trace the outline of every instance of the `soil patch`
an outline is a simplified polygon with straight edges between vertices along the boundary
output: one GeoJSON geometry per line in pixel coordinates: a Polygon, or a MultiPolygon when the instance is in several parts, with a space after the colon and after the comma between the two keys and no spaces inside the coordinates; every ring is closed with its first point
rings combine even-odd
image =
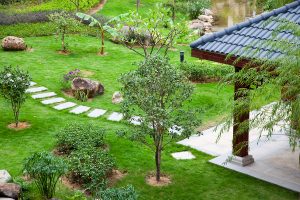
{"type": "Polygon", "coordinates": [[[10,129],[12,129],[18,131],[26,129],[31,127],[31,125],[27,122],[19,122],[18,126],[17,128],[15,123],[8,124],[10,125],[6,126],[10,129]]]}
{"type": "Polygon", "coordinates": [[[112,186],[116,184],[116,183],[127,175],[127,171],[125,171],[113,170],[111,175],[110,175],[108,179],[109,179],[109,186],[112,186]]]}
{"type": "Polygon", "coordinates": [[[100,0],[100,2],[95,6],[88,11],[88,14],[91,15],[95,14],[100,10],[102,9],[105,4],[107,0],[100,0]]]}
{"type": "Polygon", "coordinates": [[[169,176],[165,175],[161,175],[160,180],[159,182],[156,181],[156,177],[155,174],[151,174],[147,176],[146,179],[146,183],[149,185],[157,187],[167,186],[167,185],[171,184],[171,178],[169,176]]]}
{"type": "Polygon", "coordinates": [[[191,80],[192,83],[196,84],[211,83],[219,82],[220,80],[220,78],[210,77],[206,77],[208,78],[205,78],[197,80],[191,80]]]}
{"type": "Polygon", "coordinates": [[[64,51],[60,50],[59,49],[58,54],[65,55],[70,55],[72,53],[68,51],[64,51]]]}
{"type": "Polygon", "coordinates": [[[103,53],[105,54],[102,54],[99,52],[96,54],[99,56],[107,56],[109,54],[106,52],[103,53]]]}
{"type": "Polygon", "coordinates": [[[87,70],[80,70],[81,75],[86,78],[94,75],[95,73],[91,71],[87,70]]]}
{"type": "Polygon", "coordinates": [[[29,52],[34,52],[34,49],[32,48],[27,48],[26,51],[29,52]]]}
{"type": "MultiPolygon", "coordinates": [[[[64,95],[69,97],[77,99],[74,97],[73,91],[72,93],[72,89],[64,89],[66,90],[62,90],[62,91],[64,95]]],[[[86,101],[90,102],[94,99],[92,98],[88,98],[88,100],[86,101]]]]}
{"type": "Polygon", "coordinates": [[[70,181],[67,177],[62,177],[61,180],[64,185],[68,188],[74,190],[80,190],[82,189],[80,184],[78,183],[74,183],[70,181]]]}

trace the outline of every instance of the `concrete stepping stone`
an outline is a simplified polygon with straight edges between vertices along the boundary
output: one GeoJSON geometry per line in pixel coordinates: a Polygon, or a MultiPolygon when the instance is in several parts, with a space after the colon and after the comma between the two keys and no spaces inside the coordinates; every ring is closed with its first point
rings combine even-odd
{"type": "Polygon", "coordinates": [[[45,100],[44,99],[41,103],[46,105],[50,104],[59,103],[65,101],[65,99],[60,97],[56,98],[53,98],[45,100]]]}
{"type": "Polygon", "coordinates": [[[89,113],[88,116],[88,117],[95,118],[96,118],[105,114],[107,111],[102,109],[95,109],[89,113]]]}
{"type": "Polygon", "coordinates": [[[50,97],[56,96],[56,93],[52,92],[48,92],[46,93],[42,93],[34,95],[32,95],[32,98],[35,99],[40,99],[50,97]]]}
{"type": "Polygon", "coordinates": [[[129,122],[134,125],[141,125],[142,121],[142,118],[138,116],[134,116],[130,118],[129,122]]]}
{"type": "Polygon", "coordinates": [[[26,90],[26,93],[32,93],[41,92],[47,90],[47,88],[45,87],[32,87],[34,88],[30,88],[26,90]]]}
{"type": "Polygon", "coordinates": [[[179,152],[173,153],[171,154],[173,158],[175,158],[177,160],[188,160],[193,159],[196,157],[189,151],[181,151],[183,152],[179,152]]]}
{"type": "Polygon", "coordinates": [[[108,120],[113,121],[121,121],[123,118],[124,117],[122,113],[114,112],[108,117],[108,120]]]}
{"type": "Polygon", "coordinates": [[[30,87],[35,86],[37,83],[31,81],[30,83],[30,87]]]}
{"type": "Polygon", "coordinates": [[[71,102],[67,102],[65,103],[59,104],[53,107],[54,109],[58,110],[62,110],[70,108],[76,106],[76,103],[71,102]]]}
{"type": "Polygon", "coordinates": [[[70,113],[76,114],[80,114],[85,112],[89,110],[91,108],[86,106],[81,106],[81,105],[71,110],[70,113]]]}

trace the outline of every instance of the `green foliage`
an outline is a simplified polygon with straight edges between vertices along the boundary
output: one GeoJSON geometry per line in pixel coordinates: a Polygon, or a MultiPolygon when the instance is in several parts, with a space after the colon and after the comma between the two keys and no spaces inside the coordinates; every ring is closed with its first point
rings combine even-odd
{"type": "Polygon", "coordinates": [[[77,124],[69,124],[65,126],[62,130],[60,130],[56,136],[57,138],[57,148],[61,153],[68,154],[73,151],[78,150],[82,148],[88,147],[92,147],[99,148],[104,147],[104,141],[105,131],[102,129],[94,125],[90,124],[79,124],[75,123],[77,124]]]}
{"type": "Polygon", "coordinates": [[[187,6],[186,8],[189,15],[190,19],[197,19],[199,15],[203,13],[204,9],[209,9],[211,6],[211,0],[191,0],[193,1],[189,1],[186,5],[187,6]]]}
{"type": "Polygon", "coordinates": [[[196,117],[191,118],[190,116],[196,116],[191,110],[186,111],[182,109],[184,102],[190,98],[193,92],[193,87],[182,73],[170,64],[168,58],[156,57],[149,57],[139,64],[139,68],[136,70],[123,75],[120,80],[123,86],[122,90],[124,95],[124,101],[122,105],[122,109],[126,117],[133,116],[137,107],[140,112],[142,120],[141,126],[137,126],[135,133],[130,137],[134,140],[140,141],[154,151],[156,156],[157,178],[158,182],[160,179],[160,172],[161,152],[169,142],[164,143],[164,137],[165,137],[171,140],[178,137],[178,135],[169,132],[169,128],[175,125],[182,130],[181,137],[187,137],[194,133],[194,129],[199,123],[199,119],[196,117]],[[146,137],[150,137],[150,142],[146,137]]]}
{"type": "Polygon", "coordinates": [[[116,188],[110,188],[103,191],[101,191],[99,195],[101,200],[137,200],[138,198],[138,196],[133,186],[131,185],[126,186],[128,187],[116,188]]]}
{"type": "Polygon", "coordinates": [[[211,62],[203,61],[202,61],[195,63],[191,63],[185,62],[180,64],[179,68],[187,73],[189,80],[199,82],[203,82],[218,81],[220,80],[227,75],[233,72],[234,68],[230,66],[220,64],[216,64],[211,62]]]}
{"type": "Polygon", "coordinates": [[[46,152],[43,152],[39,153],[34,153],[33,155],[26,159],[23,170],[25,174],[29,175],[34,181],[34,182],[43,198],[48,199],[52,198],[54,196],[57,182],[58,182],[59,178],[67,172],[67,166],[65,162],[60,158],[55,157],[55,156],[50,153],[46,152]]]}
{"type": "Polygon", "coordinates": [[[21,106],[25,101],[27,96],[25,92],[29,88],[30,84],[31,78],[28,73],[23,71],[19,68],[18,67],[14,68],[10,67],[4,67],[4,68],[0,73],[0,94],[7,100],[11,103],[11,105],[13,112],[16,125],[16,127],[18,127],[19,119],[19,114],[21,106]]]}
{"type": "Polygon", "coordinates": [[[88,99],[88,93],[84,91],[80,90],[76,90],[74,94],[74,97],[78,100],[82,102],[86,102],[88,99]]]}
{"type": "Polygon", "coordinates": [[[78,25],[78,21],[71,15],[65,12],[63,12],[57,13],[59,12],[52,14],[49,15],[49,20],[55,24],[56,25],[57,33],[56,31],[57,36],[61,35],[62,50],[63,52],[67,52],[67,48],[65,42],[65,36],[69,31],[70,27],[75,27],[78,25]]]}
{"type": "Polygon", "coordinates": [[[263,8],[263,10],[271,10],[284,6],[286,4],[293,2],[293,0],[257,0],[256,3],[259,8],[263,8]]]}
{"type": "Polygon", "coordinates": [[[106,151],[100,149],[96,149],[91,147],[85,147],[72,152],[69,156],[70,170],[69,178],[70,176],[71,180],[80,184],[83,184],[84,188],[89,190],[94,194],[98,191],[105,188],[107,183],[107,177],[111,174],[113,169],[115,166],[115,161],[110,154],[106,151]]]}
{"type": "Polygon", "coordinates": [[[69,197],[67,197],[67,200],[88,200],[84,193],[80,191],[76,191],[75,194],[69,197]]]}

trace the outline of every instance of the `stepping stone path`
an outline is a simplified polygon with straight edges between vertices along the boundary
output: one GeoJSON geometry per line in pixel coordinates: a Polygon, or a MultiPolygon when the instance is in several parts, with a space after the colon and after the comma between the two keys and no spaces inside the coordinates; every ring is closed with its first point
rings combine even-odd
{"type": "Polygon", "coordinates": [[[95,109],[89,113],[88,116],[88,117],[95,118],[96,118],[105,114],[107,111],[102,109],[95,109]]]}
{"type": "Polygon", "coordinates": [[[189,151],[182,151],[184,152],[179,152],[173,153],[171,154],[173,158],[175,158],[177,160],[188,160],[193,159],[196,157],[189,151]]]}
{"type": "Polygon", "coordinates": [[[46,93],[41,93],[34,95],[32,95],[32,98],[35,99],[40,99],[50,97],[56,96],[56,93],[52,92],[48,92],[46,93]]]}
{"type": "Polygon", "coordinates": [[[81,105],[71,110],[70,113],[79,114],[83,113],[89,110],[91,108],[86,106],[81,106],[81,105]]]}
{"type": "Polygon", "coordinates": [[[108,117],[108,120],[113,121],[121,121],[123,118],[123,114],[122,113],[114,112],[108,117]]]}
{"type": "Polygon", "coordinates": [[[58,110],[62,110],[70,108],[76,106],[76,103],[71,102],[68,102],[64,103],[54,106],[54,109],[58,110]]]}
{"type": "Polygon", "coordinates": [[[50,104],[59,103],[65,101],[65,99],[60,97],[58,98],[53,98],[45,100],[44,99],[41,103],[46,105],[50,104]]]}
{"type": "Polygon", "coordinates": [[[33,87],[28,89],[27,88],[26,93],[33,93],[45,91],[48,89],[44,87],[33,87]]]}

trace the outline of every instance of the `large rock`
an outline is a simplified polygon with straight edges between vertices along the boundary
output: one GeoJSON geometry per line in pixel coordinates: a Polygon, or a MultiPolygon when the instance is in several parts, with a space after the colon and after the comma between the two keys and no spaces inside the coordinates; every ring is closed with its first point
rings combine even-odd
{"type": "Polygon", "coordinates": [[[6,183],[10,181],[12,177],[10,175],[6,170],[0,170],[0,183],[6,183]]]}
{"type": "Polygon", "coordinates": [[[1,183],[0,186],[0,197],[6,197],[10,198],[17,199],[20,197],[21,189],[22,188],[18,185],[13,183],[1,183]]]}
{"type": "Polygon", "coordinates": [[[104,93],[104,89],[103,85],[96,81],[85,78],[76,77],[78,78],[74,78],[71,85],[73,94],[75,94],[75,92],[81,91],[85,93],[88,97],[89,98],[95,97],[96,95],[100,95],[104,93]]]}
{"type": "Polygon", "coordinates": [[[2,48],[7,51],[17,51],[26,50],[27,47],[24,40],[21,38],[20,38],[13,36],[9,36],[5,37],[2,41],[2,48]]]}
{"type": "Polygon", "coordinates": [[[213,11],[212,11],[209,9],[204,9],[204,13],[203,11],[204,15],[210,16],[213,16],[214,15],[213,11]]]}
{"type": "Polygon", "coordinates": [[[122,94],[118,91],[114,92],[114,93],[112,97],[112,103],[117,104],[121,103],[123,100],[122,94]]]}
{"type": "Polygon", "coordinates": [[[204,15],[199,15],[198,18],[200,21],[206,22],[213,23],[213,21],[214,21],[212,16],[204,15]]]}
{"type": "Polygon", "coordinates": [[[200,30],[200,32],[202,32],[204,34],[211,33],[212,31],[212,24],[208,22],[204,22],[198,19],[194,20],[192,20],[189,25],[189,28],[195,30],[200,30]]]}

